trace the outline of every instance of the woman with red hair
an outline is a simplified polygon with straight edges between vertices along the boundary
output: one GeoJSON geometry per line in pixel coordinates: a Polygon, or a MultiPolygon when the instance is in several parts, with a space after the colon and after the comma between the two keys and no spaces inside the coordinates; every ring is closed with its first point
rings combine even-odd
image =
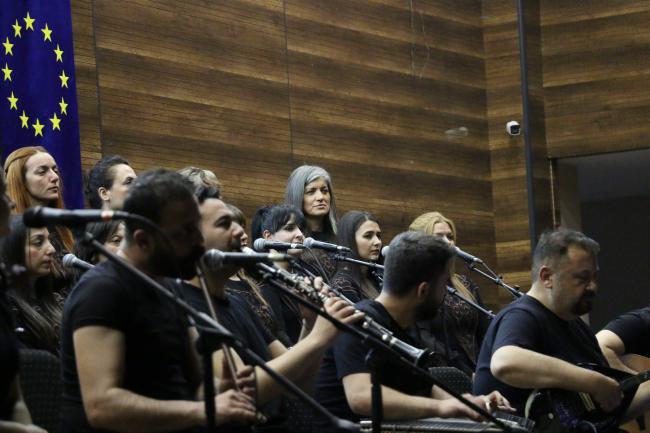
{"type": "MultiPolygon", "coordinates": [[[[62,209],[64,208],[62,180],[56,162],[46,149],[40,146],[30,146],[17,149],[7,156],[4,166],[6,179],[7,193],[15,204],[14,213],[23,213],[32,206],[44,206],[62,209]]],[[[61,263],[61,258],[67,253],[73,251],[74,245],[73,235],[68,228],[61,226],[49,227],[50,239],[56,251],[56,257],[52,271],[55,278],[55,287],[64,294],[71,280],[71,274],[64,269],[61,263]]]]}

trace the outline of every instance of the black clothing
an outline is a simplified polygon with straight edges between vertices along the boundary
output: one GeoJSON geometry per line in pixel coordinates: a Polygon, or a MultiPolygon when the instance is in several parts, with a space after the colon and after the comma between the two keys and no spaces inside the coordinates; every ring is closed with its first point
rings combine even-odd
{"type": "Polygon", "coordinates": [[[88,326],[99,326],[111,328],[123,332],[125,339],[124,367],[122,387],[140,395],[161,400],[194,400],[196,384],[190,383],[187,359],[189,348],[188,319],[179,309],[162,295],[140,283],[136,278],[107,261],[86,272],[71,292],[65,304],[62,325],[61,355],[63,371],[64,391],[62,406],[62,416],[65,432],[96,432],[88,424],[81,397],[72,335],[76,330],[88,326]]]}
{"type": "Polygon", "coordinates": [[[15,334],[15,326],[12,319],[8,302],[4,291],[4,287],[0,287],[0,420],[11,420],[14,406],[14,401],[9,398],[12,385],[14,382],[18,373],[19,365],[18,343],[15,334]]]}
{"type": "Polygon", "coordinates": [[[530,389],[519,389],[505,384],[494,377],[490,370],[490,361],[495,351],[504,346],[516,346],[566,361],[573,364],[584,363],[592,363],[604,366],[608,366],[595,337],[586,324],[580,319],[566,321],[560,318],[531,296],[523,296],[502,310],[493,320],[487,332],[480,353],[474,383],[474,394],[487,394],[495,390],[500,391],[517,411],[518,416],[523,416],[526,400],[531,391],[530,389]]]}
{"type": "Polygon", "coordinates": [[[350,271],[344,268],[336,272],[331,282],[331,287],[351,301],[355,303],[365,299],[373,299],[380,293],[381,289],[379,282],[373,276],[370,280],[373,284],[373,288],[376,293],[371,296],[363,290],[360,283],[350,271]]]}
{"type": "MultiPolygon", "coordinates": [[[[490,321],[488,317],[480,313],[464,301],[447,293],[435,317],[431,320],[417,322],[417,327],[426,346],[435,352],[436,366],[454,366],[470,376],[475,372],[476,362],[484,336],[490,321]]],[[[483,306],[477,285],[465,276],[458,275],[461,282],[474,296],[477,304],[483,306]]]]}
{"type": "MultiPolygon", "coordinates": [[[[346,400],[342,379],[349,375],[359,373],[369,373],[370,371],[366,364],[365,359],[368,349],[359,339],[350,334],[344,333],[339,336],[333,345],[326,353],[316,380],[316,399],[336,416],[355,421],[359,421],[359,416],[353,413],[346,400]]],[[[430,396],[432,386],[393,362],[380,359],[378,362],[383,373],[382,384],[409,395],[430,396]]],[[[372,300],[365,300],[356,304],[356,307],[393,332],[397,338],[416,347],[422,347],[421,343],[413,334],[401,329],[382,304],[372,300]]]]}
{"type": "Polygon", "coordinates": [[[229,280],[226,284],[227,292],[240,299],[246,302],[253,312],[255,316],[259,317],[261,323],[267,331],[283,344],[288,347],[293,344],[286,333],[284,329],[280,329],[276,315],[268,303],[263,299],[261,291],[258,284],[259,293],[255,293],[253,287],[245,280],[242,279],[238,280],[229,280]]]}
{"type": "Polygon", "coordinates": [[[45,350],[58,357],[60,348],[60,323],[58,318],[52,310],[55,308],[61,310],[65,299],[57,292],[52,293],[52,299],[50,302],[56,305],[46,305],[45,301],[36,297],[24,300],[17,294],[15,289],[9,289],[8,294],[8,299],[11,306],[15,327],[19,331],[16,334],[21,349],[45,350]],[[27,303],[34,311],[31,313],[40,315],[40,320],[36,320],[25,311],[27,303]]]}
{"type": "MultiPolygon", "coordinates": [[[[260,356],[266,361],[271,358],[268,345],[276,339],[270,334],[255,315],[247,303],[241,299],[233,295],[226,293],[226,298],[221,300],[212,296],[212,303],[219,323],[230,331],[243,342],[247,347],[260,356]]],[[[210,315],[209,307],[201,289],[183,282],[182,287],[183,296],[191,306],[197,310],[210,315]]]]}
{"type": "Polygon", "coordinates": [[[641,355],[646,357],[650,357],[650,306],[644,308],[628,312],[611,321],[606,325],[604,329],[611,331],[621,339],[625,348],[625,353],[631,353],[641,355]]]}
{"type": "Polygon", "coordinates": [[[270,283],[262,283],[260,286],[263,296],[268,303],[272,310],[274,315],[277,319],[278,329],[288,337],[289,341],[288,347],[292,346],[298,342],[302,328],[302,315],[299,306],[294,300],[283,294],[274,286],[270,283]]]}

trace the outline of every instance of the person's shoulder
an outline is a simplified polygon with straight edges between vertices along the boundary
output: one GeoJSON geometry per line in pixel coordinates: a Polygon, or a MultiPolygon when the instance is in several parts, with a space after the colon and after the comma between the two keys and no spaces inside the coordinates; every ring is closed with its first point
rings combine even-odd
{"type": "Polygon", "coordinates": [[[121,292],[126,289],[125,281],[121,281],[120,277],[112,264],[107,262],[102,262],[84,273],[73,288],[68,297],[68,301],[86,296],[90,296],[90,292],[98,290],[105,291],[112,291],[121,292]]]}

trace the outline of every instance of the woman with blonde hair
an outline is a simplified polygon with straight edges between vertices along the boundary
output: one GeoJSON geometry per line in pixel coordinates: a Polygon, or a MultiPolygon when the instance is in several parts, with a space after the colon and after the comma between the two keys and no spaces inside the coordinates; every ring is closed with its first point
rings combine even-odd
{"type": "MultiPolygon", "coordinates": [[[[7,156],[4,166],[8,196],[16,203],[12,213],[23,213],[28,209],[35,206],[42,206],[63,209],[64,205],[62,180],[56,162],[46,149],[40,146],[30,146],[17,149],[7,156]]],[[[61,226],[48,227],[50,234],[50,240],[56,251],[56,258],[52,270],[55,280],[55,288],[65,294],[71,281],[71,274],[67,272],[60,262],[64,254],[73,251],[74,241],[72,233],[67,227],[61,226]]]]}
{"type": "MultiPolygon", "coordinates": [[[[477,357],[490,320],[480,314],[468,304],[455,296],[447,295],[439,312],[433,320],[417,323],[422,338],[436,351],[443,354],[448,365],[456,367],[471,376],[475,370],[477,357]]],[[[443,238],[454,246],[456,241],[456,227],[452,220],[445,217],[439,212],[434,211],[420,215],[409,225],[409,230],[423,232],[427,234],[443,238]]],[[[453,261],[448,284],[456,289],[462,297],[483,306],[478,290],[478,286],[467,277],[456,273],[453,261]]]]}

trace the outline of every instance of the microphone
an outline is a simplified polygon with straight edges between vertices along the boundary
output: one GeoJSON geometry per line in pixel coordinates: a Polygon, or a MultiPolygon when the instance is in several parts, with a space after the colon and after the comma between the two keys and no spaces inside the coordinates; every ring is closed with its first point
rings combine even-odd
{"type": "Polygon", "coordinates": [[[350,253],[351,249],[347,247],[341,246],[334,244],[315,240],[315,239],[309,237],[304,240],[303,244],[305,248],[316,248],[338,253],[350,253]]]}
{"type": "Polygon", "coordinates": [[[469,264],[482,264],[483,262],[481,259],[474,256],[466,252],[455,246],[453,248],[457,256],[469,264]]]}
{"type": "MultiPolygon", "coordinates": [[[[480,259],[466,252],[455,246],[452,249],[457,256],[466,262],[470,264],[481,264],[484,262],[480,259]]],[[[384,246],[381,250],[381,254],[384,258],[388,255],[390,246],[384,246]]]]}
{"type": "Polygon", "coordinates": [[[211,268],[219,268],[228,265],[245,266],[263,262],[270,263],[276,261],[288,261],[292,259],[289,255],[281,253],[268,253],[246,252],[225,252],[215,249],[210,249],[204,253],[203,260],[206,265],[211,268]]]}
{"type": "Polygon", "coordinates": [[[279,250],[299,249],[303,249],[306,247],[302,244],[298,243],[290,243],[267,240],[259,238],[254,241],[253,246],[254,251],[266,251],[270,249],[279,250]]]}
{"type": "Polygon", "coordinates": [[[36,206],[25,211],[23,215],[23,222],[28,227],[44,227],[50,225],[78,226],[83,225],[89,222],[104,221],[108,221],[116,219],[129,219],[133,217],[130,213],[121,211],[99,210],[89,210],[85,209],[77,210],[67,210],[40,206],[36,206]]]}
{"type": "Polygon", "coordinates": [[[94,265],[80,259],[73,254],[69,253],[63,256],[62,261],[63,266],[67,268],[76,268],[85,271],[92,269],[94,265]]]}

